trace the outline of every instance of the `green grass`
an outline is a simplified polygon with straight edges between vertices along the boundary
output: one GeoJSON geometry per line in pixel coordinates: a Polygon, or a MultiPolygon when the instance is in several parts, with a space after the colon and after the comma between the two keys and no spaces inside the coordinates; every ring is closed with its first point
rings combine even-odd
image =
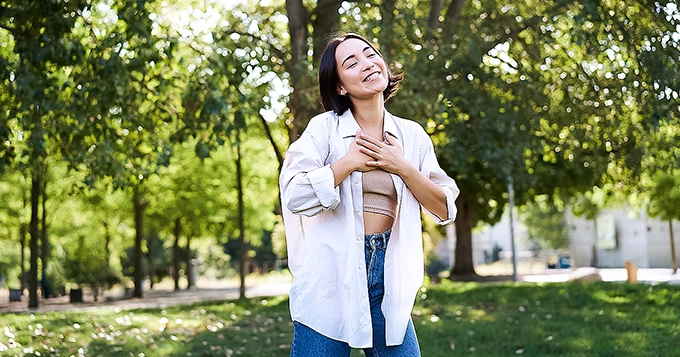
{"type": "MultiPolygon", "coordinates": [[[[413,315],[414,321],[424,357],[451,356],[610,356],[623,357],[680,356],[680,287],[664,285],[631,285],[622,283],[486,284],[445,282],[421,289],[413,315]]],[[[215,302],[155,309],[117,310],[106,308],[88,311],[29,314],[7,314],[0,316],[0,356],[132,356],[136,357],[171,356],[288,356],[292,332],[286,296],[228,302],[215,302]]],[[[361,356],[360,351],[354,351],[352,356],[361,356]]]]}

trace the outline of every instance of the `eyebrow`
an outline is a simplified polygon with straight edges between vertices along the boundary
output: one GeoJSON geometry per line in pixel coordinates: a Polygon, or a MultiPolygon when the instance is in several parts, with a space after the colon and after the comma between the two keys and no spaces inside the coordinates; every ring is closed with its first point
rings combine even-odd
{"type": "MultiPolygon", "coordinates": [[[[341,66],[344,66],[345,62],[352,58],[353,58],[356,56],[353,54],[347,57],[342,61],[341,66]]],[[[364,52],[367,50],[373,49],[372,48],[371,46],[367,46],[361,51],[364,52]]]]}

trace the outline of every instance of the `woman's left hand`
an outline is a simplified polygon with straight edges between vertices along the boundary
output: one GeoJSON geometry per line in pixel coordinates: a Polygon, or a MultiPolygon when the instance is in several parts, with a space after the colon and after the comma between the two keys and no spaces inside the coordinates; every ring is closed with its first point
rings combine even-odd
{"type": "Polygon", "coordinates": [[[381,141],[364,133],[361,133],[359,142],[361,152],[369,156],[375,160],[369,161],[365,164],[372,167],[379,168],[391,173],[398,174],[398,171],[404,168],[404,162],[406,161],[403,155],[403,150],[399,143],[395,138],[388,134],[385,135],[387,141],[381,141]]]}

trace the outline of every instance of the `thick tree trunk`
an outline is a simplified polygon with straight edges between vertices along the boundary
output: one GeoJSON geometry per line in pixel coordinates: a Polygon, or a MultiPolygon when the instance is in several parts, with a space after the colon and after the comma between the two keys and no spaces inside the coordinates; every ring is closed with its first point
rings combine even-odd
{"type": "Polygon", "coordinates": [[[465,0],[452,0],[447,9],[446,16],[447,21],[449,26],[453,28],[457,27],[461,18],[461,12],[465,2],[465,0]]]}
{"type": "Polygon", "coordinates": [[[455,257],[455,262],[450,274],[451,279],[462,278],[466,278],[477,275],[474,269],[474,265],[472,253],[472,230],[474,222],[469,204],[464,199],[464,197],[459,197],[456,201],[458,212],[455,225],[456,238],[455,257]]]}
{"type": "Polygon", "coordinates": [[[238,130],[236,139],[237,145],[236,168],[237,184],[238,206],[239,243],[239,275],[240,279],[239,292],[239,299],[245,299],[245,280],[246,274],[245,267],[246,257],[245,234],[243,191],[243,179],[241,157],[240,134],[238,130]]]}
{"type": "Polygon", "coordinates": [[[291,60],[287,65],[287,71],[290,75],[290,80],[293,91],[291,94],[289,105],[294,120],[289,125],[289,138],[291,143],[297,139],[304,129],[308,120],[310,114],[305,105],[305,91],[309,91],[306,84],[307,68],[308,36],[309,14],[301,0],[286,0],[286,6],[291,47],[291,60]]]}
{"type": "Polygon", "coordinates": [[[440,26],[440,16],[442,16],[442,11],[444,3],[444,0],[431,0],[431,6],[429,15],[428,20],[428,30],[430,34],[430,38],[434,37],[438,27],[440,26]]]}
{"type": "Polygon", "coordinates": [[[143,298],[143,286],[144,274],[142,262],[143,223],[143,218],[145,206],[142,201],[143,199],[138,187],[135,187],[133,198],[134,221],[135,225],[135,242],[133,255],[134,277],[134,292],[133,296],[137,298],[143,298]]]}
{"type": "Polygon", "coordinates": [[[395,22],[394,20],[395,16],[396,0],[384,0],[380,7],[380,11],[382,19],[381,23],[383,27],[379,34],[379,40],[380,50],[385,57],[390,61],[393,44],[394,42],[403,40],[394,36],[394,32],[393,30],[395,22]]]}
{"type": "MultiPolygon", "coordinates": [[[[312,21],[311,21],[313,29],[313,62],[318,64],[326,44],[331,37],[339,30],[339,8],[344,0],[318,0],[317,5],[313,12],[314,14],[312,21]]],[[[394,0],[386,0],[389,2],[394,0]]]]}
{"type": "Polygon", "coordinates": [[[295,141],[303,131],[310,119],[322,109],[319,103],[317,84],[317,79],[311,74],[310,65],[315,65],[319,60],[326,43],[339,28],[339,18],[338,9],[344,0],[319,0],[313,12],[314,16],[312,20],[307,9],[304,5],[302,0],[287,0],[286,4],[291,46],[291,60],[286,64],[286,69],[290,76],[290,80],[293,91],[288,105],[293,117],[292,123],[289,123],[289,138],[291,143],[295,141]],[[309,46],[309,29],[310,24],[313,28],[312,39],[313,49],[312,61],[308,58],[309,46]]]}
{"type": "Polygon", "coordinates": [[[173,253],[173,272],[174,290],[179,291],[180,289],[179,284],[180,256],[180,250],[179,241],[181,233],[181,218],[177,217],[174,222],[174,227],[173,234],[174,232],[173,253]]]}
{"type": "Polygon", "coordinates": [[[31,218],[29,231],[31,236],[29,244],[30,248],[30,259],[29,282],[29,308],[33,309],[38,307],[38,257],[39,253],[38,249],[40,237],[39,224],[39,203],[41,192],[41,176],[39,170],[33,169],[32,174],[31,199],[31,218]]]}

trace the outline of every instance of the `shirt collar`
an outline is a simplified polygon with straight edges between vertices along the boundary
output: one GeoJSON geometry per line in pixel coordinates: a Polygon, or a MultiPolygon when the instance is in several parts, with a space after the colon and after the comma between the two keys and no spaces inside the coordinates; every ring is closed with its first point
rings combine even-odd
{"type": "MultiPolygon", "coordinates": [[[[352,137],[356,135],[356,131],[360,128],[350,109],[347,109],[342,115],[338,116],[339,120],[338,127],[339,131],[343,138],[352,137]]],[[[398,139],[396,123],[392,114],[385,110],[384,115],[384,131],[388,133],[392,136],[398,139]]]]}

